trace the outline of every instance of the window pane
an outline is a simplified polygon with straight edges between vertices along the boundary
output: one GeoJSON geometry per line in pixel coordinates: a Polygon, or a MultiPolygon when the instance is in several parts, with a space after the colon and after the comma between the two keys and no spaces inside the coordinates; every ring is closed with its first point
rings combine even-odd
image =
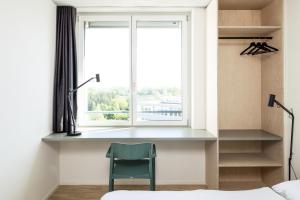
{"type": "Polygon", "coordinates": [[[130,69],[130,36],[129,23],[120,21],[121,22],[92,22],[86,23],[85,34],[85,48],[84,71],[85,79],[96,75],[94,74],[99,72],[101,81],[99,83],[89,83],[87,87],[86,106],[85,111],[85,119],[89,121],[93,121],[124,120],[128,121],[130,117],[130,69]]]}
{"type": "Polygon", "coordinates": [[[137,121],[179,121],[183,120],[182,111],[182,80],[181,62],[182,40],[181,22],[177,21],[151,21],[153,22],[139,21],[137,23],[137,121]]]}

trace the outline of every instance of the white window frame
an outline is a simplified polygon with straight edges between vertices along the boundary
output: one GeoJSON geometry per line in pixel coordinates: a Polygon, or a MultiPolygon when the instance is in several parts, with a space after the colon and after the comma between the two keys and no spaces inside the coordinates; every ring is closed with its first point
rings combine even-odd
{"type": "Polygon", "coordinates": [[[187,58],[187,19],[186,15],[139,15],[137,16],[133,16],[132,19],[132,63],[133,73],[132,80],[134,87],[137,83],[136,74],[137,65],[136,61],[137,55],[136,48],[137,50],[137,32],[136,34],[137,26],[136,28],[137,21],[181,21],[182,29],[181,27],[182,33],[182,47],[181,71],[182,69],[181,76],[182,104],[182,121],[137,121],[137,104],[136,100],[137,100],[136,86],[133,90],[133,125],[136,126],[188,126],[187,111],[187,93],[188,89],[187,84],[188,81],[187,74],[188,63],[187,58]]]}
{"type": "MultiPolygon", "coordinates": [[[[85,34],[85,26],[86,22],[91,21],[128,21],[129,25],[129,46],[130,44],[129,54],[130,58],[132,57],[131,52],[131,16],[125,15],[105,15],[103,16],[79,16],[78,25],[78,38],[77,36],[78,44],[78,78],[79,82],[83,82],[89,77],[85,77],[84,70],[84,50],[85,40],[84,42],[85,34]]],[[[121,120],[97,121],[86,120],[84,113],[85,111],[82,105],[87,105],[87,98],[86,100],[87,92],[86,87],[81,88],[83,89],[78,90],[78,125],[83,127],[84,126],[131,126],[132,122],[132,112],[129,115],[129,121],[121,120]]],[[[131,89],[132,87],[132,83],[131,79],[132,69],[131,59],[129,59],[129,76],[130,81],[129,90],[130,94],[132,93],[131,89]]],[[[129,110],[132,111],[132,103],[129,103],[129,110]]],[[[132,102],[131,96],[129,96],[129,101],[132,102]]],[[[101,73],[99,78],[101,79],[101,73]]]]}
{"type": "Polygon", "coordinates": [[[89,126],[93,127],[100,126],[189,126],[189,108],[188,104],[190,97],[188,86],[190,85],[189,80],[190,75],[187,73],[190,72],[189,59],[189,40],[188,18],[186,13],[173,15],[161,13],[158,15],[139,15],[132,14],[112,15],[83,15],[79,16],[77,29],[78,57],[78,78],[79,82],[84,82],[84,39],[85,23],[89,21],[129,21],[130,37],[130,55],[130,81],[130,101],[129,110],[130,112],[128,121],[117,120],[101,121],[94,121],[86,120],[83,114],[85,111],[80,105],[87,105],[87,101],[86,96],[88,91],[84,88],[78,91],[78,125],[82,127],[89,126]],[[137,31],[136,22],[139,21],[173,21],[171,20],[181,21],[182,29],[182,60],[181,67],[182,71],[181,73],[182,105],[182,121],[137,121],[137,102],[136,82],[137,54],[136,50],[137,46],[137,31]]]}

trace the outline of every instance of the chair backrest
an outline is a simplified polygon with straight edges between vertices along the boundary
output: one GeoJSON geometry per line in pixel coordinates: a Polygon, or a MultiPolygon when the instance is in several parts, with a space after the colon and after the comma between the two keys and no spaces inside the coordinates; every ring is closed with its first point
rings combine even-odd
{"type": "Polygon", "coordinates": [[[116,143],[112,143],[107,153],[107,157],[112,157],[109,155],[113,155],[113,158],[125,160],[137,160],[150,158],[152,154],[155,150],[155,145],[150,143],[134,144],[126,144],[116,143]]]}

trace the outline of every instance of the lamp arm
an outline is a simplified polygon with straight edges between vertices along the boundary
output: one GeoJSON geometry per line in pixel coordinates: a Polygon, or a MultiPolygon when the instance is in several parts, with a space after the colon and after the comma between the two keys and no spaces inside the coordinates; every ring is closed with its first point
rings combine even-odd
{"type": "Polygon", "coordinates": [[[289,180],[291,180],[291,170],[292,166],[293,152],[293,147],[294,131],[294,116],[293,112],[285,107],[279,102],[276,100],[274,100],[275,103],[284,110],[290,115],[292,119],[291,130],[290,148],[289,156],[288,160],[289,168],[288,172],[289,180]]]}
{"type": "Polygon", "coordinates": [[[71,119],[69,125],[70,130],[69,131],[67,135],[70,136],[77,136],[82,134],[80,132],[76,132],[76,122],[73,110],[73,105],[71,105],[71,95],[75,92],[80,88],[86,84],[94,79],[96,79],[98,83],[99,81],[100,83],[100,79],[99,74],[96,74],[96,76],[89,79],[81,84],[75,88],[74,89],[70,88],[69,89],[67,96],[67,102],[69,110],[69,114],[71,115],[71,119]]]}
{"type": "Polygon", "coordinates": [[[291,116],[292,116],[293,119],[294,117],[294,116],[293,112],[288,109],[279,102],[276,100],[274,100],[275,103],[284,110],[291,116]]]}
{"type": "Polygon", "coordinates": [[[92,80],[96,78],[94,77],[93,77],[89,79],[75,88],[76,89],[71,89],[69,90],[69,94],[75,92],[80,88],[92,80]]]}
{"type": "Polygon", "coordinates": [[[291,134],[290,144],[290,148],[289,161],[288,159],[289,163],[289,180],[291,180],[291,170],[292,166],[293,152],[293,146],[294,130],[294,115],[291,115],[292,119],[291,134]]]}
{"type": "Polygon", "coordinates": [[[74,115],[73,110],[73,106],[71,106],[71,94],[75,92],[80,88],[92,80],[96,78],[94,77],[93,77],[89,79],[75,88],[76,89],[69,89],[68,96],[68,105],[70,110],[72,121],[73,130],[71,131],[75,132],[76,130],[75,131],[76,127],[76,124],[74,115]]]}
{"type": "Polygon", "coordinates": [[[68,95],[68,104],[71,115],[72,124],[70,125],[73,127],[72,130],[69,130],[74,133],[76,130],[76,124],[74,115],[72,106],[71,105],[71,96],[72,92],[69,92],[68,95]]]}

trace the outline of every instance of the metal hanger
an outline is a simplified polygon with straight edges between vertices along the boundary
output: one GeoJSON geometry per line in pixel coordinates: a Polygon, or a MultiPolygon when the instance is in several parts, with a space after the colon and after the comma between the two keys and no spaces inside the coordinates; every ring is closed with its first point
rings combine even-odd
{"type": "Polygon", "coordinates": [[[251,42],[249,46],[250,47],[248,47],[243,51],[239,54],[242,55],[243,55],[247,53],[247,51],[248,51],[254,47],[256,47],[256,43],[255,42],[251,42]]]}
{"type": "MultiPolygon", "coordinates": [[[[256,55],[268,53],[271,53],[279,51],[280,50],[276,48],[269,45],[265,42],[251,42],[249,46],[239,54],[242,55],[256,55]]],[[[224,36],[226,37],[219,37],[219,39],[231,39],[229,40],[236,39],[245,39],[262,40],[270,40],[274,38],[270,36],[262,37],[255,37],[249,36],[251,37],[246,36],[238,37],[230,37],[224,36]]]]}
{"type": "Polygon", "coordinates": [[[274,52],[279,51],[277,48],[270,46],[265,42],[261,43],[259,43],[261,42],[257,43],[257,47],[258,49],[252,52],[252,55],[257,55],[261,54],[270,53],[274,52]]]}

